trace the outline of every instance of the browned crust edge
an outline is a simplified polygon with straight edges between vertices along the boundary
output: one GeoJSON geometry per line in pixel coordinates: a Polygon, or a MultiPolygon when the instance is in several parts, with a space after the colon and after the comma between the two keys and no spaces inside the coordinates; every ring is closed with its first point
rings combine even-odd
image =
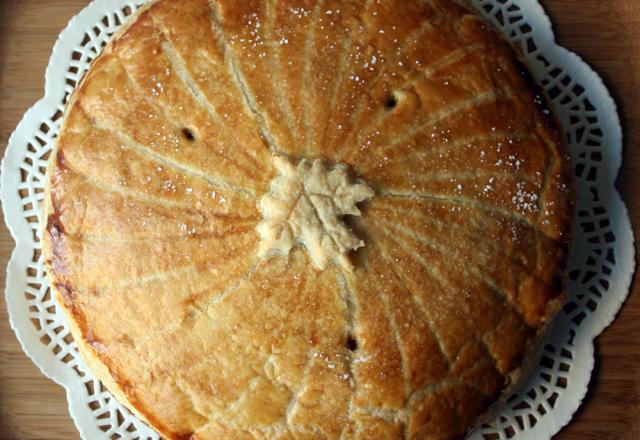
{"type": "MultiPolygon", "coordinates": [[[[43,214],[41,228],[43,232],[43,250],[48,276],[51,282],[51,289],[66,317],[69,328],[84,361],[96,377],[103,383],[116,399],[141,420],[166,437],[172,439],[180,439],[176,434],[167,429],[160,421],[155,419],[145,412],[141,405],[134,402],[134,396],[129,396],[124,383],[120,383],[109,368],[100,358],[95,348],[91,346],[85,336],[86,329],[82,329],[78,322],[78,313],[68,306],[65,297],[51,274],[52,249],[48,229],[50,222],[56,214],[52,199],[51,182],[51,176],[58,158],[59,136],[52,149],[46,172],[47,177],[42,210],[43,214]]],[[[160,0],[150,0],[133,14],[128,19],[112,37],[101,53],[92,61],[91,67],[104,55],[111,53],[114,43],[136,23],[142,14],[160,0]]],[[[80,96],[85,80],[90,75],[90,68],[79,83],[65,107],[63,119],[80,96]]],[[[64,132],[69,119],[65,118],[59,132],[64,132]]]]}
{"type": "MultiPolygon", "coordinates": [[[[567,266],[561,272],[562,286],[560,290],[547,304],[545,314],[542,319],[543,325],[538,328],[535,334],[531,339],[519,367],[510,372],[505,378],[505,386],[499,398],[482,414],[478,417],[475,424],[467,430],[467,434],[485,423],[491,422],[507,404],[508,399],[525,385],[537,367],[544,350],[545,343],[552,332],[557,315],[563,308],[568,297],[568,263],[571,257],[573,236],[576,225],[576,182],[573,170],[573,163],[569,155],[568,146],[563,134],[562,126],[552,99],[548,95],[546,91],[536,82],[531,71],[531,67],[523,52],[522,48],[512,43],[474,8],[469,4],[468,0],[454,0],[469,10],[493,32],[497,37],[508,44],[512,49],[520,68],[524,70],[527,76],[525,80],[532,91],[544,97],[544,108],[550,111],[549,117],[541,118],[543,123],[541,128],[545,129],[546,133],[540,135],[550,137],[555,148],[555,153],[564,160],[556,164],[555,169],[549,170],[549,175],[557,173],[564,177],[564,181],[569,187],[571,205],[564,208],[561,224],[567,228],[561,232],[561,238],[549,237],[566,250],[564,262],[567,266]]],[[[541,197],[548,196],[546,191],[541,197]]]]}

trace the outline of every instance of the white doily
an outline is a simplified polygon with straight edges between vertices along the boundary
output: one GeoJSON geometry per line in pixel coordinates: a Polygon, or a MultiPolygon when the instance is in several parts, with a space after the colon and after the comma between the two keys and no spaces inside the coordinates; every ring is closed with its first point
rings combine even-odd
{"type": "MultiPolygon", "coordinates": [[[[534,76],[554,101],[569,141],[578,181],[578,215],[573,257],[570,266],[570,299],[557,320],[538,367],[522,390],[511,397],[507,406],[492,423],[479,428],[470,435],[472,440],[549,439],[568,423],[586,394],[594,362],[593,339],[611,323],[627,295],[635,264],[633,236],[627,211],[614,185],[621,162],[621,130],[615,104],[599,77],[576,55],[556,45],[549,20],[537,0],[472,0],[475,6],[515,43],[521,46],[533,69],[534,76]]],[[[6,222],[17,244],[8,265],[6,296],[11,323],[24,350],[44,374],[66,388],[70,411],[83,439],[159,439],[158,435],[123,408],[87,369],[79,355],[64,318],[50,294],[40,250],[40,208],[49,153],[61,123],[64,104],[92,61],[120,25],[144,1],[122,0],[96,0],[71,21],[56,43],[46,73],[45,97],[27,112],[10,139],[2,165],[1,192],[6,222]]]]}

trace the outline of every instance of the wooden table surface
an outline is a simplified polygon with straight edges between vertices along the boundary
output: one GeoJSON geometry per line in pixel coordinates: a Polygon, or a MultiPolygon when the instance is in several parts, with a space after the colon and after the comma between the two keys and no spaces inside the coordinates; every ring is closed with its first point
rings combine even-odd
{"type": "MultiPolygon", "coordinates": [[[[636,231],[640,231],[640,186],[636,181],[640,174],[640,21],[640,0],[542,0],[553,20],[559,42],[580,55],[601,74],[610,88],[620,108],[625,131],[625,153],[624,166],[618,185],[629,208],[636,231]]],[[[598,339],[596,369],[586,401],[570,425],[556,439],[640,440],[640,283],[636,281],[629,300],[612,326],[598,339]]],[[[87,4],[87,0],[0,0],[0,153],[4,152],[8,138],[25,111],[43,95],[44,70],[57,35],[66,25],[69,19],[87,4]]],[[[0,299],[0,440],[67,440],[80,438],[69,416],[63,389],[46,379],[22,352],[8,322],[5,302],[0,299]]],[[[5,266],[14,244],[6,229],[0,227],[0,289],[5,285],[5,266]]]]}

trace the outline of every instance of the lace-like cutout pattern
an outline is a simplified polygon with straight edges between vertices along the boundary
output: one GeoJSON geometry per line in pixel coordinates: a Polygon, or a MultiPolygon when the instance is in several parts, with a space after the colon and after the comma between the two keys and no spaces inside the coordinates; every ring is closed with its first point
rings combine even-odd
{"type": "Polygon", "coordinates": [[[79,354],[63,315],[51,294],[41,251],[41,203],[43,199],[47,164],[51,149],[62,122],[64,106],[95,58],[128,16],[134,13],[143,2],[95,2],[72,20],[57,42],[50,62],[46,75],[46,98],[29,110],[11,138],[3,164],[2,199],[8,225],[18,245],[9,264],[7,280],[7,298],[12,324],[25,351],[46,375],[67,388],[70,412],[83,438],[159,440],[158,434],[123,407],[89,371],[79,354]]]}
{"type": "MultiPolygon", "coordinates": [[[[537,0],[472,0],[473,4],[522,50],[532,66],[535,78],[554,102],[569,141],[578,181],[578,215],[570,273],[570,298],[555,324],[539,364],[526,385],[511,397],[493,421],[475,430],[468,438],[475,440],[548,439],[568,423],[586,393],[594,361],[593,340],[612,320],[626,297],[634,268],[633,237],[626,209],[614,187],[621,160],[621,132],[615,105],[598,76],[576,56],[555,44],[549,20],[537,0]]],[[[2,166],[2,200],[7,224],[17,244],[8,267],[6,296],[12,325],[25,351],[44,373],[67,389],[70,411],[83,439],[159,439],[158,435],[118,403],[84,365],[63,316],[49,290],[41,254],[40,207],[43,198],[47,163],[52,145],[61,124],[64,105],[91,63],[118,28],[143,3],[124,0],[96,0],[69,23],[56,44],[46,74],[46,96],[26,113],[10,140],[2,166]]]]}
{"type": "Polygon", "coordinates": [[[486,15],[510,40],[521,48],[532,67],[534,76],[554,103],[567,137],[578,183],[578,215],[569,274],[570,298],[556,321],[540,362],[527,384],[510,398],[496,420],[483,426],[471,435],[471,439],[548,438],[568,423],[586,393],[594,361],[592,340],[611,322],[626,295],[633,270],[633,238],[625,208],[614,188],[615,177],[620,164],[621,134],[614,104],[601,81],[578,57],[554,44],[550,22],[537,2],[502,0],[474,0],[474,5],[486,15]]]}

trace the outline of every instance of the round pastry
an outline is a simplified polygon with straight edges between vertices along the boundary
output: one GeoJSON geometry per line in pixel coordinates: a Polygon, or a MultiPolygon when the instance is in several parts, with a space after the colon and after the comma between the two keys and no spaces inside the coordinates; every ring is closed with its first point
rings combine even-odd
{"type": "Polygon", "coordinates": [[[119,400],[168,439],[459,439],[517,384],[535,362],[536,349],[564,298],[564,276],[573,215],[572,168],[556,122],[515,51],[467,5],[453,0],[284,0],[280,1],[196,0],[159,0],[142,7],[97,58],[67,105],[64,123],[51,158],[45,200],[44,250],[51,283],[87,364],[119,400]]]}

